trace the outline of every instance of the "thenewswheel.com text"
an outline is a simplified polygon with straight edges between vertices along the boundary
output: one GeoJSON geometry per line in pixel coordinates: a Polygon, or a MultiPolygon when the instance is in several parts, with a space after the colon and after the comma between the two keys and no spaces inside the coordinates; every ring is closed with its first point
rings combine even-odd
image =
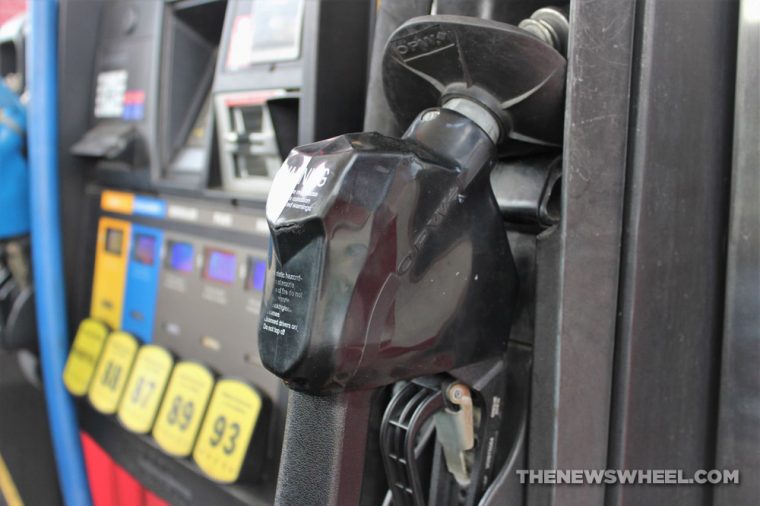
{"type": "Polygon", "coordinates": [[[700,484],[739,484],[739,470],[698,470],[692,474],[676,469],[644,469],[622,470],[601,469],[591,470],[586,469],[558,470],[547,469],[543,470],[516,470],[521,484],[650,484],[667,485],[700,484]]]}

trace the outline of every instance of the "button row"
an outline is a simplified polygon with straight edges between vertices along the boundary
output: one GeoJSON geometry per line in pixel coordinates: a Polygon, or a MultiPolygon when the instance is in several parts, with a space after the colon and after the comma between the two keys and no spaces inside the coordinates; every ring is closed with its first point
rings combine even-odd
{"type": "Polygon", "coordinates": [[[77,397],[86,397],[96,410],[105,415],[115,415],[125,429],[138,434],[151,433],[158,446],[167,454],[177,458],[192,457],[199,469],[209,477],[221,483],[238,482],[249,463],[256,460],[251,453],[254,449],[261,459],[265,458],[266,428],[266,423],[262,423],[266,401],[254,387],[235,378],[220,378],[217,382],[209,369],[198,363],[187,361],[175,361],[171,353],[162,347],[150,344],[141,345],[131,334],[119,330],[110,332],[105,324],[89,317],[81,323],[71,349],[63,374],[64,383],[71,394],[77,397]],[[257,444],[250,444],[256,434],[257,444]]]}

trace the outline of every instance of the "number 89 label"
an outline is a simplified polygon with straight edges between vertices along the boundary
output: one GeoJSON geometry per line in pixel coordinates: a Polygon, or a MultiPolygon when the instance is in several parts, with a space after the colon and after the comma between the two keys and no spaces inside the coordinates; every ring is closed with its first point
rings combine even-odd
{"type": "Polygon", "coordinates": [[[262,406],[261,397],[252,387],[240,381],[225,378],[217,383],[193,453],[194,461],[208,476],[217,481],[225,483],[232,483],[238,479],[262,406]]]}
{"type": "Polygon", "coordinates": [[[179,362],[174,369],[153,429],[153,437],[165,453],[178,457],[185,457],[191,454],[202,419],[214,385],[214,378],[208,369],[196,363],[190,362],[179,362]]]}

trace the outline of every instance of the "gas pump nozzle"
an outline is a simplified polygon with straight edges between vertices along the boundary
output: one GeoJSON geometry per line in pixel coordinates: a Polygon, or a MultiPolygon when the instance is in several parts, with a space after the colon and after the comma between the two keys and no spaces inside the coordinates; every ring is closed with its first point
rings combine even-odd
{"type": "Polygon", "coordinates": [[[372,133],[351,134],[299,148],[290,155],[274,181],[267,204],[273,249],[270,258],[260,334],[260,351],[263,363],[293,388],[315,392],[352,388],[371,388],[414,377],[442,372],[502,353],[516,289],[516,275],[499,210],[491,190],[488,175],[496,157],[496,143],[500,129],[496,120],[478,105],[460,97],[453,105],[424,110],[399,140],[372,133]],[[477,122],[456,109],[478,110],[477,122]]]}

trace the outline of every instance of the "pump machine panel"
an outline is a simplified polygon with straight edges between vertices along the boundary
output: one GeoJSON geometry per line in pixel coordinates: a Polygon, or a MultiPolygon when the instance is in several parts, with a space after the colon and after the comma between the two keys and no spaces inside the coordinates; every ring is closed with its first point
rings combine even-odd
{"type": "Polygon", "coordinates": [[[72,367],[90,378],[69,380],[71,392],[78,395],[89,384],[86,404],[101,416],[111,417],[118,430],[154,440],[162,452],[173,458],[193,459],[198,473],[213,482],[255,484],[275,473],[284,420],[287,393],[281,382],[262,366],[256,340],[250,338],[251,329],[257,329],[265,281],[269,234],[263,210],[255,208],[243,209],[222,203],[203,202],[185,197],[155,196],[112,189],[99,190],[99,213],[93,218],[97,224],[94,246],[95,265],[92,281],[91,322],[82,338],[96,322],[104,322],[110,332],[92,371],[77,365],[82,355],[72,354],[72,367]],[[219,447],[224,436],[229,440],[219,447]]]}
{"type": "MultiPolygon", "coordinates": [[[[68,170],[82,173],[85,215],[75,281],[77,334],[64,375],[64,383],[78,402],[86,462],[94,499],[122,494],[117,485],[101,478],[106,468],[130,480],[129,484],[172,504],[269,504],[273,502],[287,407],[287,388],[263,366],[256,336],[266,284],[270,237],[264,209],[272,179],[290,150],[298,144],[361,129],[372,5],[368,0],[175,0],[171,1],[113,0],[92,11],[97,24],[90,55],[65,53],[61,66],[76,64],[89,79],[91,92],[76,140],[66,147],[68,170]],[[330,111],[318,105],[317,96],[345,105],[330,111]],[[340,60],[325,57],[345,45],[340,60]],[[340,42],[331,36],[339,26],[344,33],[340,42]]],[[[90,0],[64,0],[62,12],[84,10],[90,0]]],[[[62,16],[64,25],[75,22],[73,17],[62,16]]]]}

